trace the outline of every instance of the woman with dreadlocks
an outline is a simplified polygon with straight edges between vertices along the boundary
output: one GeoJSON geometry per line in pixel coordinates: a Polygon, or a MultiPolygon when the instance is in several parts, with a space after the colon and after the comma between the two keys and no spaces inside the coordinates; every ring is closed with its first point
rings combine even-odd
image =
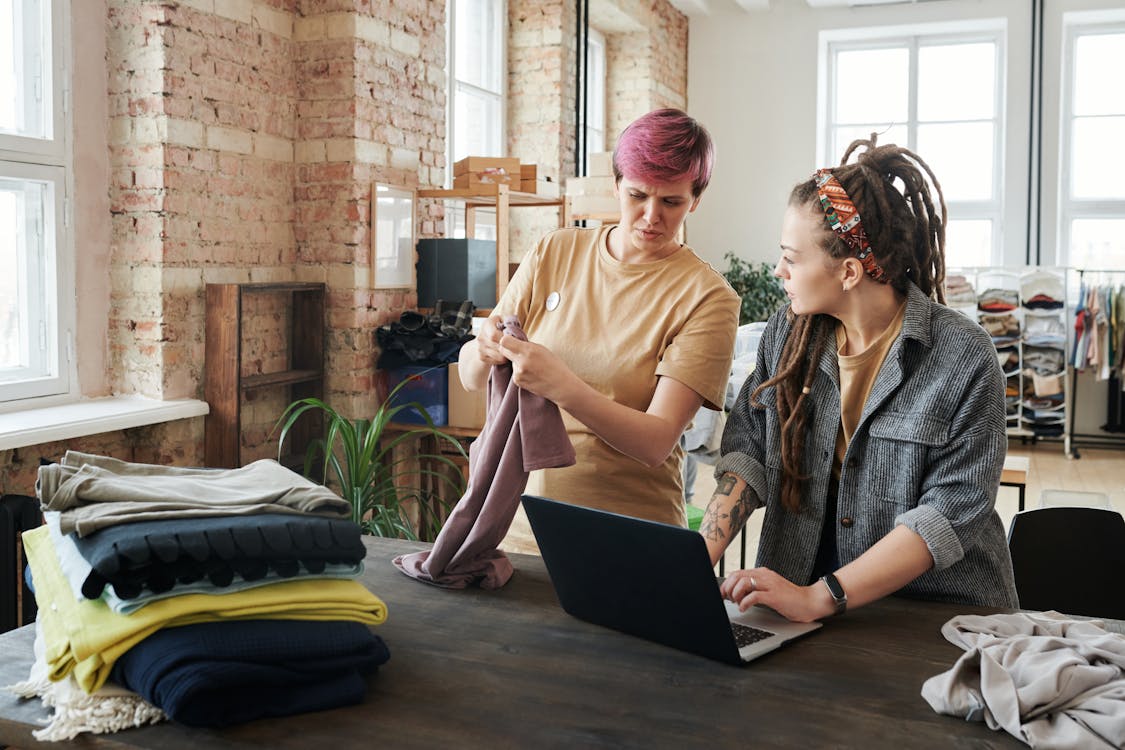
{"type": "Polygon", "coordinates": [[[1006,450],[1004,379],[989,336],[973,321],[944,305],[945,202],[933,172],[915,153],[894,145],[878,145],[873,137],[850,144],[839,167],[821,170],[792,190],[781,233],[781,256],[774,273],[783,283],[791,304],[772,316],[760,344],[755,371],[743,387],[727,424],[716,469],[718,484],[701,528],[715,563],[755,509],[766,508],[756,568],[734,572],[721,585],[722,594],[742,608],[765,604],[793,621],[811,621],[866,604],[892,593],[927,599],[1003,607],[1018,606],[1003,526],[993,507],[1006,450]]]}

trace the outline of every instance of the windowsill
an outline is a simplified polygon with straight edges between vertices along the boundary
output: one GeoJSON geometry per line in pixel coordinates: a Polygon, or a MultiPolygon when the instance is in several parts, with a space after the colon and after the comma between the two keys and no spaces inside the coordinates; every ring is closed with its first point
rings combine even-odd
{"type": "Polygon", "coordinates": [[[177,420],[203,416],[210,412],[207,402],[193,399],[181,399],[164,401],[133,396],[90,399],[64,405],[0,414],[0,450],[7,450],[177,420]]]}

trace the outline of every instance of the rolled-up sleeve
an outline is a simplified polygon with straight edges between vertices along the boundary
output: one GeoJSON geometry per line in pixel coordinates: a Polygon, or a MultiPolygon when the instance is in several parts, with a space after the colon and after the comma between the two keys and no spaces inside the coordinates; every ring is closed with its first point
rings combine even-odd
{"type": "Polygon", "coordinates": [[[960,401],[960,406],[951,421],[949,442],[932,450],[917,506],[898,515],[895,522],[913,530],[925,541],[934,560],[934,569],[940,571],[963,559],[966,549],[977,544],[979,535],[992,515],[1007,447],[1004,410],[1004,381],[994,353],[983,352],[974,357],[970,351],[960,365],[977,364],[960,401]]]}

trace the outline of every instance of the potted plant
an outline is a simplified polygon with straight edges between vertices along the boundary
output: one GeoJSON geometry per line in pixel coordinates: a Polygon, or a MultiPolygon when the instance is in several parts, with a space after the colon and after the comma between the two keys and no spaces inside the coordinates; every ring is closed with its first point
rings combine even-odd
{"type": "Polygon", "coordinates": [[[757,265],[743,260],[732,253],[727,252],[724,257],[728,262],[729,268],[723,275],[741,298],[740,325],[767,320],[786,300],[784,289],[774,275],[772,267],[767,263],[762,262],[757,265]]]}
{"type": "Polygon", "coordinates": [[[395,385],[371,419],[348,419],[319,398],[304,398],[291,403],[280,417],[279,459],[287,435],[297,420],[308,411],[319,412],[325,420],[325,437],[314,439],[307,448],[303,469],[305,476],[313,476],[316,469],[326,484],[333,482],[352,507],[352,519],[368,534],[417,540],[420,532],[423,538],[434,539],[440,529],[447,506],[441,500],[420,489],[404,486],[408,477],[433,476],[460,495],[463,491],[460,468],[446,456],[428,453],[416,455],[420,466],[416,471],[407,466],[412,457],[394,459],[394,449],[405,442],[429,435],[456,447],[459,453],[467,458],[461,443],[435,426],[423,407],[416,402],[394,403],[394,397],[405,385],[421,376],[413,375],[395,385]],[[399,412],[416,408],[426,423],[401,432],[390,428],[399,412]],[[435,461],[448,466],[451,472],[422,468],[435,461]],[[409,512],[412,503],[418,510],[417,532],[409,512]]]}

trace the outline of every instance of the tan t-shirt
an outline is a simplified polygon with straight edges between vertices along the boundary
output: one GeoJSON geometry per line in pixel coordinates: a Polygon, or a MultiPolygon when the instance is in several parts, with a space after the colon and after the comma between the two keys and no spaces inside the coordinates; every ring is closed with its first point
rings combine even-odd
{"type": "MultiPolygon", "coordinates": [[[[549,234],[526,256],[494,311],[518,316],[530,340],[553,351],[584,381],[613,400],[640,411],[647,410],[660,376],[673,378],[700,394],[710,408],[720,408],[724,401],[741,301],[723,277],[685,246],[658,262],[623,264],[608,253],[609,226],[594,229],[561,229],[549,234]]],[[[681,472],[682,452],[678,446],[666,462],[652,469],[612,448],[564,411],[563,417],[578,458],[574,467],[533,472],[526,491],[558,500],[685,526],[681,472]]],[[[502,547],[515,551],[537,551],[521,512],[502,547]]]]}
{"type": "Polygon", "coordinates": [[[838,322],[835,330],[840,384],[841,426],[837,436],[835,451],[834,475],[838,478],[847,447],[861,418],[863,410],[885,358],[902,329],[906,306],[905,301],[884,332],[864,351],[855,355],[842,355],[847,340],[843,324],[838,322]]]}

